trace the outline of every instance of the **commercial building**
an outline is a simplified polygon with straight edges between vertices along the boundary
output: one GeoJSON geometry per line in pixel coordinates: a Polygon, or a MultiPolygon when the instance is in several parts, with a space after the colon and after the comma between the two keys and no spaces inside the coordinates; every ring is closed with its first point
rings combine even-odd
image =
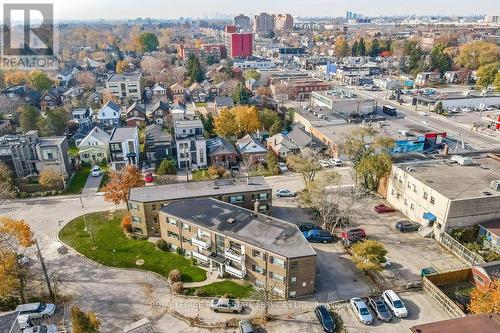
{"type": "Polygon", "coordinates": [[[160,232],[159,225],[158,213],[162,206],[170,202],[195,198],[204,198],[211,197],[222,201],[227,202],[249,209],[253,209],[255,204],[255,200],[258,200],[260,204],[259,209],[262,213],[266,214],[271,211],[272,199],[272,190],[263,177],[252,177],[250,178],[242,178],[181,183],[165,185],[138,187],[130,189],[128,201],[128,208],[132,218],[134,232],[151,236],[158,236],[160,232]]]}
{"type": "Polygon", "coordinates": [[[253,53],[253,33],[232,33],[226,35],[226,41],[228,45],[229,55],[232,58],[240,58],[251,57],[253,53]]]}
{"type": "Polygon", "coordinates": [[[241,14],[235,17],[234,18],[234,25],[239,29],[243,31],[249,31],[251,28],[251,22],[250,17],[241,14]]]}
{"type": "Polygon", "coordinates": [[[359,96],[358,94],[347,89],[337,88],[333,90],[323,91],[315,91],[311,93],[311,105],[316,106],[325,107],[338,114],[345,117],[351,117],[355,114],[359,116],[366,115],[374,112],[376,103],[374,99],[369,97],[359,96]]]}
{"type": "Polygon", "coordinates": [[[278,15],[274,15],[274,30],[277,31],[291,31],[293,28],[294,21],[293,17],[289,14],[276,14],[278,15]]]}
{"type": "Polygon", "coordinates": [[[254,32],[260,34],[269,34],[273,32],[274,26],[274,20],[273,16],[267,13],[260,13],[259,15],[255,15],[254,20],[254,32]]]}
{"type": "Polygon", "coordinates": [[[113,74],[106,82],[106,87],[112,94],[118,98],[122,99],[129,98],[140,100],[142,97],[141,79],[142,73],[126,73],[124,74],[113,74]]]}
{"type": "Polygon", "coordinates": [[[255,70],[264,69],[272,69],[276,67],[276,64],[272,61],[264,58],[250,57],[252,58],[240,59],[235,59],[233,63],[233,68],[238,68],[243,70],[248,69],[257,69],[255,70]]]}
{"type": "Polygon", "coordinates": [[[285,78],[276,78],[272,79],[270,87],[273,93],[273,96],[280,95],[284,95],[290,100],[301,100],[308,99],[314,91],[323,91],[331,89],[331,83],[316,78],[310,77],[287,77],[285,78]]]}
{"type": "Polygon", "coordinates": [[[500,160],[497,155],[492,157],[466,158],[461,163],[454,162],[457,158],[441,161],[432,161],[416,163],[405,163],[393,165],[387,184],[387,201],[395,208],[399,210],[411,220],[418,222],[425,226],[433,225],[434,231],[450,231],[451,229],[469,227],[496,219],[500,211],[500,165],[500,160]]]}
{"type": "MultiPolygon", "coordinates": [[[[245,279],[259,287],[265,287],[282,298],[293,298],[313,294],[315,289],[316,253],[304,237],[296,225],[280,220],[212,198],[198,198],[200,199],[183,200],[170,203],[161,208],[159,215],[159,222],[161,230],[161,237],[168,243],[171,250],[181,251],[185,256],[195,258],[198,264],[210,267],[211,271],[216,271],[221,277],[227,274],[240,279],[245,279]]],[[[260,206],[256,201],[256,210],[260,206]]]]}

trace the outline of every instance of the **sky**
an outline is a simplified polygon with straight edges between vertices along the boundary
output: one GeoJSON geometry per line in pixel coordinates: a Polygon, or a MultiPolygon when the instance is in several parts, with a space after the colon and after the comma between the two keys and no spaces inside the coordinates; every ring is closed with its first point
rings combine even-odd
{"type": "Polygon", "coordinates": [[[344,16],[347,10],[370,16],[411,14],[424,15],[453,15],[500,14],[500,0],[494,0],[389,0],[47,0],[43,1],[35,0],[7,0],[1,2],[31,2],[55,3],[54,4],[57,19],[114,19],[144,17],[159,18],[198,17],[205,17],[212,18],[215,13],[224,14],[236,14],[243,13],[247,15],[263,12],[276,13],[289,13],[295,16],[344,16]]]}

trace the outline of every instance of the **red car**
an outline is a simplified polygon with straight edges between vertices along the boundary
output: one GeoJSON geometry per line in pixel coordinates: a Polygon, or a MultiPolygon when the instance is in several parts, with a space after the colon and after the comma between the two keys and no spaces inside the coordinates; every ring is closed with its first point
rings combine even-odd
{"type": "Polygon", "coordinates": [[[377,213],[381,214],[386,213],[390,213],[395,212],[395,209],[391,207],[384,204],[380,204],[376,206],[375,205],[374,209],[377,213]]]}
{"type": "Polygon", "coordinates": [[[145,175],[144,181],[147,183],[152,183],[154,180],[154,178],[151,172],[147,172],[145,175]]]}
{"type": "Polygon", "coordinates": [[[360,238],[366,238],[366,233],[364,229],[360,228],[352,228],[341,233],[340,237],[343,239],[347,239],[352,237],[354,236],[360,238]]]}

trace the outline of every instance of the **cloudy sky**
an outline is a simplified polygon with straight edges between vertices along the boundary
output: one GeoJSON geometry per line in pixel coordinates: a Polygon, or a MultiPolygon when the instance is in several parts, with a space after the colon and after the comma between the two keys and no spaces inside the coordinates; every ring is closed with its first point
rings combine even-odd
{"type": "MultiPolygon", "coordinates": [[[[212,17],[214,13],[233,14],[243,13],[249,15],[264,11],[272,13],[285,12],[297,16],[344,16],[347,10],[357,12],[369,16],[407,14],[458,15],[500,13],[500,0],[492,0],[400,0],[52,0],[55,5],[57,17],[61,19],[96,19],[103,18],[110,19],[144,17],[162,18],[193,17],[212,17]]],[[[31,0],[25,2],[51,2],[51,0],[31,0]]],[[[7,0],[4,2],[24,2],[24,0],[7,0]]]]}

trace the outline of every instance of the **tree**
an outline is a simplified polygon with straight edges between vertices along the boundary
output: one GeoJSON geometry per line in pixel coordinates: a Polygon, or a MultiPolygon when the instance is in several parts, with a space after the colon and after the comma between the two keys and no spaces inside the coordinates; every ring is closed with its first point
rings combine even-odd
{"type": "Polygon", "coordinates": [[[257,88],[256,93],[257,96],[264,96],[271,97],[272,95],[272,91],[269,87],[263,86],[257,88]]]}
{"type": "Polygon", "coordinates": [[[446,48],[444,44],[436,44],[433,48],[430,54],[431,64],[430,66],[432,71],[437,70],[443,75],[447,71],[451,70],[452,64],[452,59],[448,54],[444,52],[446,48]]]}
{"type": "Polygon", "coordinates": [[[369,239],[362,242],[355,243],[352,247],[352,252],[354,256],[354,261],[359,269],[366,270],[377,271],[382,269],[380,264],[384,258],[387,253],[387,251],[382,243],[378,241],[369,239]]]}
{"type": "Polygon", "coordinates": [[[278,175],[279,173],[278,159],[276,155],[273,151],[269,151],[267,154],[266,159],[267,169],[273,173],[274,175],[278,175]]]}
{"type": "Polygon", "coordinates": [[[130,66],[128,61],[122,60],[121,60],[117,62],[115,72],[119,74],[125,73],[126,72],[130,70],[130,66]]]}
{"type": "Polygon", "coordinates": [[[213,178],[223,178],[224,175],[226,171],[223,167],[211,166],[210,166],[207,171],[209,175],[213,178]]]}
{"type": "Polygon", "coordinates": [[[138,168],[134,165],[128,165],[120,171],[115,171],[111,172],[110,178],[110,182],[104,187],[103,191],[105,192],[104,197],[105,201],[112,202],[117,205],[122,202],[128,203],[128,194],[131,188],[145,185],[144,184],[144,181],[141,173],[138,168]]]}
{"type": "Polygon", "coordinates": [[[196,82],[200,83],[204,81],[205,77],[201,64],[198,58],[193,54],[191,54],[188,59],[188,61],[186,65],[187,74],[191,82],[196,82]]]}
{"type": "Polygon", "coordinates": [[[308,188],[311,182],[314,181],[317,171],[321,170],[321,166],[318,161],[319,161],[319,157],[316,152],[309,148],[305,148],[300,152],[302,153],[290,155],[287,159],[287,165],[293,170],[301,174],[303,178],[306,188],[308,188]]]}
{"type": "Polygon", "coordinates": [[[500,313],[500,277],[496,276],[489,287],[485,289],[478,286],[474,287],[470,295],[470,303],[468,307],[470,312],[474,314],[493,313],[500,313]]]}
{"type": "Polygon", "coordinates": [[[499,72],[495,75],[495,79],[493,83],[496,90],[499,91],[500,91],[500,72],[499,72]]]}
{"type": "Polygon", "coordinates": [[[215,134],[214,129],[214,119],[212,113],[208,113],[206,116],[198,111],[197,110],[196,115],[201,121],[203,125],[204,130],[208,137],[212,136],[215,134]]]}
{"type": "Polygon", "coordinates": [[[124,215],[121,221],[121,229],[126,233],[127,233],[131,232],[132,228],[132,218],[130,214],[125,214],[127,215],[124,215]]]}
{"type": "Polygon", "coordinates": [[[104,104],[108,102],[109,101],[119,104],[119,98],[114,95],[109,89],[103,89],[101,93],[102,99],[102,101],[104,104]]]}
{"type": "Polygon", "coordinates": [[[335,53],[338,57],[346,57],[349,55],[350,49],[348,43],[344,37],[343,36],[339,36],[336,40],[334,45],[334,49],[335,53]]]}
{"type": "Polygon", "coordinates": [[[38,119],[40,116],[38,111],[35,107],[31,105],[25,104],[20,109],[20,118],[19,118],[21,130],[24,132],[28,132],[28,131],[37,129],[37,123],[38,119]]]}
{"type": "Polygon", "coordinates": [[[264,129],[269,130],[276,122],[280,122],[280,118],[277,112],[274,111],[269,109],[264,109],[259,112],[259,120],[261,125],[264,129]]]}
{"type": "Polygon", "coordinates": [[[76,76],[76,80],[78,84],[82,85],[86,91],[91,91],[95,89],[96,85],[96,78],[95,74],[89,71],[82,71],[84,72],[79,72],[76,76]]]}
{"type": "Polygon", "coordinates": [[[72,333],[95,333],[99,332],[100,322],[97,318],[95,313],[91,312],[85,313],[79,308],[74,305],[71,309],[71,313],[72,333]]]}
{"type": "Polygon", "coordinates": [[[157,37],[154,33],[150,32],[142,32],[139,36],[139,43],[140,51],[144,53],[145,52],[150,52],[155,51],[157,50],[159,46],[159,42],[157,37]]]}
{"type": "Polygon", "coordinates": [[[233,100],[235,104],[243,105],[248,104],[248,101],[251,96],[251,93],[249,93],[245,86],[240,82],[239,82],[233,91],[232,96],[233,100]]]}
{"type": "Polygon", "coordinates": [[[250,69],[245,72],[245,79],[248,80],[256,80],[256,81],[260,80],[261,76],[261,74],[257,71],[254,69],[250,69]]]}
{"type": "Polygon", "coordinates": [[[29,74],[28,78],[28,82],[30,86],[38,90],[43,92],[47,91],[52,88],[53,84],[54,86],[54,81],[49,78],[47,74],[41,71],[33,71],[29,74]]]}
{"type": "Polygon", "coordinates": [[[40,173],[39,182],[44,188],[51,189],[60,188],[62,185],[63,179],[61,173],[57,168],[52,167],[48,167],[43,169],[40,173]]]}
{"type": "Polygon", "coordinates": [[[500,63],[498,62],[494,62],[496,63],[493,63],[481,66],[477,71],[477,76],[478,78],[477,85],[481,87],[486,88],[495,81],[496,76],[500,69],[500,63]]]}
{"type": "Polygon", "coordinates": [[[25,71],[9,71],[11,72],[6,72],[4,76],[4,81],[5,85],[9,85],[22,84],[28,83],[28,79],[29,73],[25,71]]]}
{"type": "Polygon", "coordinates": [[[498,61],[499,55],[498,49],[496,45],[488,42],[482,41],[475,41],[470,43],[464,44],[459,47],[459,51],[458,56],[456,59],[456,63],[460,66],[465,69],[471,70],[475,70],[482,66],[498,61]]]}
{"type": "Polygon", "coordinates": [[[15,191],[13,185],[13,181],[12,172],[4,162],[0,161],[0,203],[4,200],[11,199],[15,197],[15,191]]]}
{"type": "Polygon", "coordinates": [[[181,282],[182,278],[182,274],[181,273],[178,269],[174,269],[170,271],[168,275],[168,279],[171,283],[180,282],[181,282]]]}
{"type": "Polygon", "coordinates": [[[243,135],[257,131],[260,127],[260,124],[258,111],[255,107],[245,106],[237,106],[231,109],[235,114],[235,116],[239,131],[239,133],[243,135]]]}
{"type": "Polygon", "coordinates": [[[239,130],[238,125],[236,119],[236,115],[233,109],[225,108],[220,111],[219,117],[217,115],[214,119],[215,132],[222,137],[226,138],[233,137],[237,134],[239,130]]]}
{"type": "Polygon", "coordinates": [[[356,53],[356,55],[361,56],[365,56],[366,54],[366,47],[365,42],[363,38],[361,38],[357,46],[356,53]]]}
{"type": "Polygon", "coordinates": [[[62,135],[66,132],[68,123],[68,117],[66,111],[62,108],[57,108],[53,110],[49,109],[45,111],[45,117],[39,117],[37,124],[37,128],[42,136],[58,136],[62,135]]]}
{"type": "Polygon", "coordinates": [[[355,56],[359,54],[357,52],[358,48],[358,43],[359,45],[358,41],[354,41],[354,42],[351,48],[351,56],[355,56]]]}
{"type": "Polygon", "coordinates": [[[376,57],[382,52],[379,40],[375,38],[371,43],[370,47],[369,54],[371,57],[376,57]]]}
{"type": "Polygon", "coordinates": [[[174,175],[177,173],[176,168],[174,161],[168,159],[164,159],[160,164],[156,172],[157,175],[174,175]]]}

